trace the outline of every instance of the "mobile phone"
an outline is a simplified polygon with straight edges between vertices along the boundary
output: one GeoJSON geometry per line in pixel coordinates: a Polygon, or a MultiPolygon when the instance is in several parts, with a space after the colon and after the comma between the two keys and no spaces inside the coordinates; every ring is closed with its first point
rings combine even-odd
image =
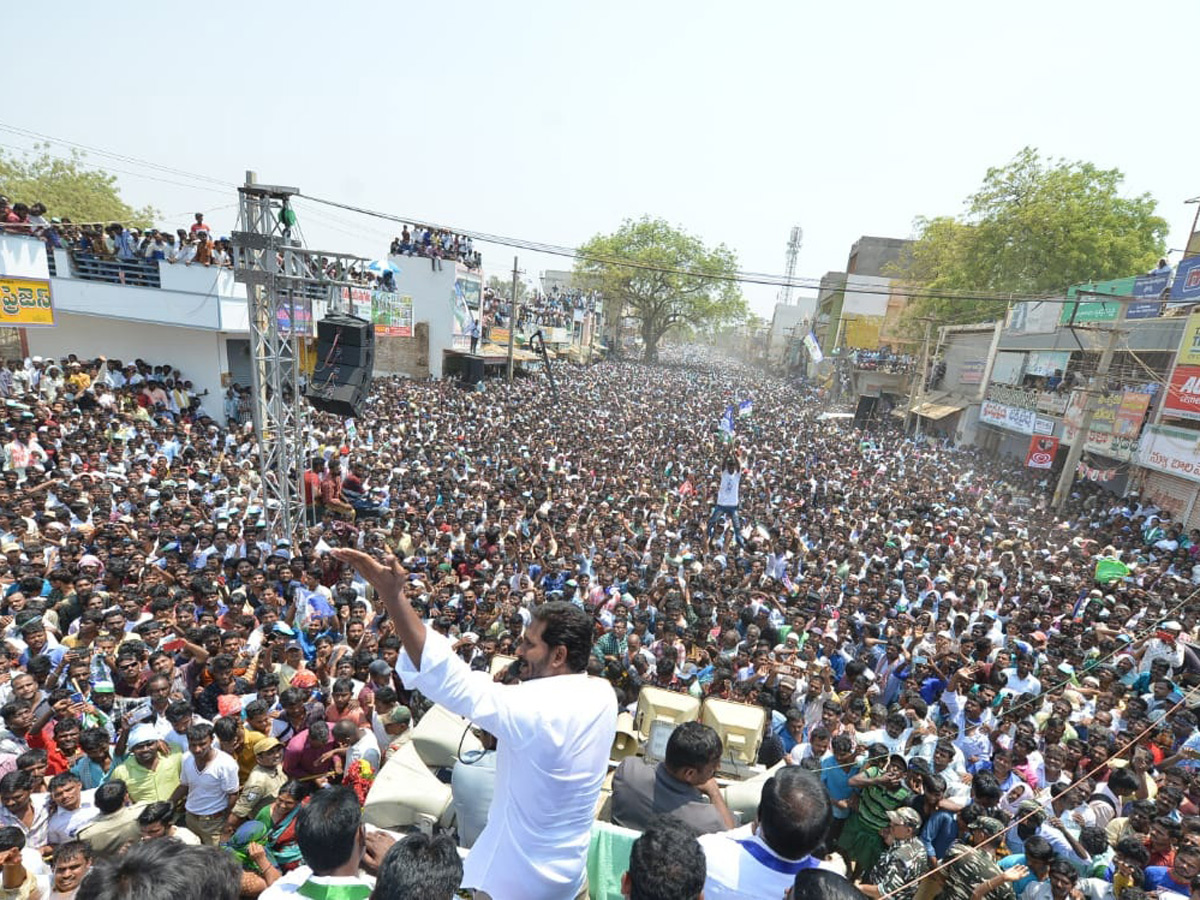
{"type": "Polygon", "coordinates": [[[174,652],[183,650],[186,645],[186,641],[182,638],[177,638],[159,645],[161,649],[168,652],[174,652]]]}
{"type": "Polygon", "coordinates": [[[70,699],[73,704],[77,704],[85,702],[85,699],[81,692],[75,691],[70,695],[70,699]]]}

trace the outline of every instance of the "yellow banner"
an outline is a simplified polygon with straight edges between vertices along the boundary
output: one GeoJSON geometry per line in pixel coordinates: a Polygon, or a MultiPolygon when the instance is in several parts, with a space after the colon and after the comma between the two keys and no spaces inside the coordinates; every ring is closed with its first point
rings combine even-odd
{"type": "Polygon", "coordinates": [[[1200,311],[1191,312],[1187,320],[1181,342],[1177,361],[1177,365],[1200,365],[1200,311]]]}
{"type": "Polygon", "coordinates": [[[0,277],[0,326],[16,327],[54,326],[53,308],[50,284],[48,280],[0,277]]]}

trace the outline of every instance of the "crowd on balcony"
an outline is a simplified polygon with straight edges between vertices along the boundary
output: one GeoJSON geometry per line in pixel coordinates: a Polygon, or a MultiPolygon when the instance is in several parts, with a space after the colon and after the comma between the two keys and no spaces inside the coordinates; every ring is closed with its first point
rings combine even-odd
{"type": "Polygon", "coordinates": [[[472,269],[480,269],[482,264],[481,252],[475,250],[471,236],[456,234],[447,230],[419,224],[410,225],[404,224],[401,235],[393,239],[389,251],[392,256],[415,256],[429,259],[433,270],[441,269],[444,261],[459,263],[472,269]]]}
{"type": "Polygon", "coordinates": [[[849,349],[847,353],[854,366],[859,369],[881,371],[891,373],[907,373],[915,371],[918,363],[917,358],[909,354],[897,354],[886,346],[879,349],[849,349]]]}
{"type": "MultiPolygon", "coordinates": [[[[551,327],[572,328],[575,311],[595,311],[600,301],[599,293],[570,289],[561,290],[556,287],[547,292],[531,291],[518,305],[518,328],[522,331],[538,327],[551,327]]],[[[485,288],[483,296],[484,322],[507,328],[511,320],[511,305],[506,297],[491,288],[485,288]]]]}

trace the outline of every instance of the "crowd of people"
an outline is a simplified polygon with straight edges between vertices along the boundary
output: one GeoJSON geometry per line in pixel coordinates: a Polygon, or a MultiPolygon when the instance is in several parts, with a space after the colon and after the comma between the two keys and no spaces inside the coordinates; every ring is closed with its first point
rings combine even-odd
{"type": "Polygon", "coordinates": [[[481,253],[475,250],[471,236],[457,234],[448,230],[420,224],[404,224],[401,235],[394,238],[389,249],[389,255],[428,258],[434,271],[441,269],[444,260],[464,265],[472,269],[479,269],[482,265],[481,253]]]}
{"type": "MultiPolygon", "coordinates": [[[[533,291],[519,303],[518,316],[518,329],[525,330],[543,326],[551,327],[572,328],[574,320],[575,311],[595,311],[600,301],[598,294],[577,289],[559,291],[556,287],[549,292],[533,291]]],[[[512,318],[511,305],[507,298],[490,288],[486,288],[483,297],[483,308],[486,320],[507,328],[512,318]]]]}
{"type": "Polygon", "coordinates": [[[233,248],[229,238],[215,235],[201,212],[196,214],[189,228],[180,228],[173,232],[151,228],[142,229],[117,222],[105,223],[73,223],[70,218],[49,217],[45,204],[10,203],[7,197],[0,196],[0,232],[27,234],[42,238],[49,249],[66,249],[81,278],[102,272],[102,263],[111,262],[129,265],[162,261],[171,264],[229,267],[233,266],[233,248]]]}
{"type": "Polygon", "coordinates": [[[618,710],[632,710],[643,685],[756,705],[768,713],[758,762],[771,772],[752,823],[729,811],[714,775],[723,750],[715,732],[699,724],[677,727],[658,766],[626,760],[612,780],[612,822],[640,829],[623,890],[631,897],[873,897],[949,896],[950,900],[1142,900],[1153,891],[1189,895],[1200,869],[1200,730],[1192,708],[1200,678],[1200,531],[1186,532],[1150,502],[1083,484],[1057,520],[1032,476],[967,449],[908,439],[885,424],[869,436],[816,416],[824,409],[811,389],[690,353],[657,368],[622,362],[560,369],[556,403],[535,378],[464,393],[453,383],[380,378],[355,425],[314,413],[304,488],[312,526],[296,536],[266,534],[252,434],[211,414],[174,367],[94,358],[12,361],[0,370],[4,447],[0,508],[0,860],[3,897],[127,897],[133,885],[196,871],[171,897],[279,896],[337,885],[345,897],[450,897],[461,884],[499,899],[584,896],[583,860],[618,710]],[[381,767],[403,749],[434,701],[471,716],[495,768],[492,809],[456,789],[457,831],[391,837],[362,825],[361,810],[381,767]],[[731,435],[717,423],[744,399],[754,401],[731,435]],[[487,675],[497,654],[519,657],[496,684],[487,675]]]}

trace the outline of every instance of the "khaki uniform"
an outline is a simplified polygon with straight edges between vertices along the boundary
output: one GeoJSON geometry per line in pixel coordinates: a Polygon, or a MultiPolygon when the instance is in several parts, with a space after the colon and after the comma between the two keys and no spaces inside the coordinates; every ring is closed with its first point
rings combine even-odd
{"type": "Polygon", "coordinates": [[[112,814],[101,814],[77,833],[77,838],[90,844],[96,857],[116,855],[128,842],[140,840],[141,832],[136,818],[145,807],[145,802],[130,806],[126,806],[112,814]]]}
{"type": "Polygon", "coordinates": [[[283,772],[281,767],[273,770],[257,764],[247,778],[232,811],[235,816],[245,819],[253,818],[263,807],[274,800],[282,787],[288,780],[288,776],[283,772]]]}

